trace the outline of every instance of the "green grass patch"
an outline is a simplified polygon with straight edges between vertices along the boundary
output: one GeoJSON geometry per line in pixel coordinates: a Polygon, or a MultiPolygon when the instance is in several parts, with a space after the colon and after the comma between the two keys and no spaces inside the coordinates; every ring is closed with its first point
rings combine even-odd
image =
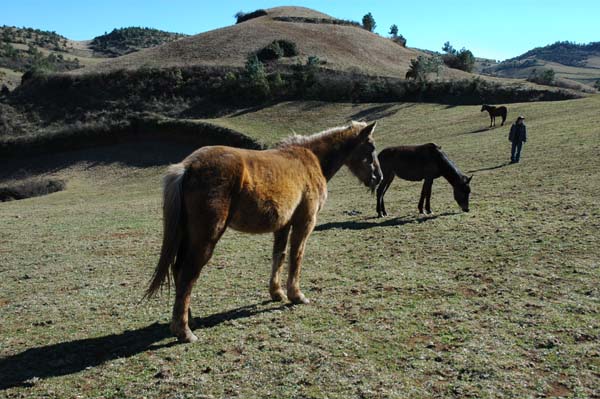
{"type": "Polygon", "coordinates": [[[0,393],[7,397],[237,397],[370,398],[479,397],[483,398],[555,396],[592,397],[598,392],[599,270],[598,264],[600,161],[598,150],[600,96],[566,102],[513,104],[509,108],[509,121],[524,113],[530,133],[519,165],[509,165],[508,126],[487,130],[488,118],[477,106],[450,107],[436,104],[339,104],[291,102],[212,119],[211,123],[232,127],[268,145],[293,131],[304,134],[360,118],[379,120],[375,136],[378,147],[435,141],[465,173],[473,173],[471,213],[460,213],[448,184],[441,179],[434,183],[432,200],[433,216],[420,217],[416,209],[421,184],[394,180],[386,198],[389,218],[375,219],[375,200],[345,169],[331,180],[327,202],[307,247],[302,280],[303,291],[313,301],[307,306],[288,307],[266,301],[272,238],[226,232],[196,285],[192,300],[199,343],[179,346],[167,331],[173,292],[148,302],[139,302],[156,262],[161,242],[160,177],[165,167],[124,167],[117,164],[61,169],[52,174],[69,181],[67,190],[48,196],[0,204],[0,317],[3,323],[0,345],[0,393]]]}

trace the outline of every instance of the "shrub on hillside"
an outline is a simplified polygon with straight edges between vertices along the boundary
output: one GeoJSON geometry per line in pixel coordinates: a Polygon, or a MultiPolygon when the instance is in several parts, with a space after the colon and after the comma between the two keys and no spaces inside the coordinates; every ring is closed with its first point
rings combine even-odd
{"type": "Polygon", "coordinates": [[[270,61],[278,59],[284,55],[284,52],[279,45],[278,41],[274,41],[262,49],[257,51],[256,56],[261,62],[270,61]]]}
{"type": "Polygon", "coordinates": [[[282,57],[290,57],[298,55],[298,51],[295,43],[287,40],[275,40],[269,44],[256,52],[257,58],[262,62],[270,61],[278,59],[282,57]]]}
{"type": "Polygon", "coordinates": [[[533,69],[530,75],[527,80],[534,83],[545,85],[552,85],[555,81],[555,71],[552,69],[543,69],[541,70],[533,69]]]}
{"type": "Polygon", "coordinates": [[[427,80],[427,74],[433,73],[438,74],[442,62],[437,56],[427,57],[422,56],[418,56],[417,59],[411,59],[411,63],[408,71],[406,75],[406,79],[413,79],[417,81],[423,81],[427,80]]]}
{"type": "Polygon", "coordinates": [[[473,54],[470,50],[463,48],[459,51],[453,48],[449,42],[446,42],[442,49],[445,53],[442,58],[444,64],[451,68],[458,69],[468,72],[472,72],[474,68],[475,64],[475,58],[473,54]]]}
{"type": "Polygon", "coordinates": [[[292,57],[298,55],[297,45],[293,42],[288,40],[278,40],[277,42],[279,46],[283,51],[283,56],[286,57],[292,57]]]}
{"type": "Polygon", "coordinates": [[[363,28],[371,32],[373,32],[376,26],[376,23],[371,13],[370,12],[363,16],[362,21],[363,28]]]}
{"type": "Polygon", "coordinates": [[[350,20],[344,20],[332,18],[319,18],[303,17],[281,16],[277,16],[272,19],[276,21],[287,22],[306,23],[319,24],[344,25],[348,26],[363,27],[359,22],[350,20]]]}
{"type": "Polygon", "coordinates": [[[268,13],[263,9],[259,9],[249,13],[246,13],[242,11],[237,12],[235,15],[236,20],[236,24],[238,24],[249,20],[255,18],[267,15],[268,13]]]}

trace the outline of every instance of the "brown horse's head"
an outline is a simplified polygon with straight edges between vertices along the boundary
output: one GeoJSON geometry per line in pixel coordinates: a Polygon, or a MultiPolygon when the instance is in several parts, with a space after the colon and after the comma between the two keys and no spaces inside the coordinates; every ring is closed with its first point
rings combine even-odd
{"type": "Polygon", "coordinates": [[[481,112],[484,112],[487,108],[489,106],[485,105],[482,105],[481,112]]]}
{"type": "Polygon", "coordinates": [[[469,198],[471,191],[469,183],[473,177],[462,176],[459,182],[453,186],[454,196],[457,203],[464,212],[469,212],[469,198]]]}
{"type": "Polygon", "coordinates": [[[346,161],[346,165],[351,171],[362,182],[373,191],[378,184],[382,181],[383,177],[377,155],[373,138],[373,133],[376,125],[376,121],[368,125],[363,123],[359,126],[360,130],[357,137],[360,141],[346,161]]]}

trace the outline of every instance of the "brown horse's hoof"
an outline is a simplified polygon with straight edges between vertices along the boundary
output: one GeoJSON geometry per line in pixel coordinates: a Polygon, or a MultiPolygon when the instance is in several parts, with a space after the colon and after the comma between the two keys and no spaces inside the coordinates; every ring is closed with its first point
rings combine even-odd
{"type": "Polygon", "coordinates": [[[283,291],[284,290],[279,289],[279,290],[272,292],[270,292],[271,299],[274,301],[278,302],[282,302],[287,300],[287,298],[283,291]]]}
{"type": "Polygon", "coordinates": [[[181,343],[192,343],[198,341],[198,336],[194,335],[190,328],[187,325],[183,328],[178,328],[174,322],[171,322],[170,326],[170,330],[173,335],[177,337],[178,341],[181,343]]]}
{"type": "Polygon", "coordinates": [[[288,294],[288,297],[291,303],[294,304],[307,304],[311,302],[301,293],[297,296],[292,296],[288,294]]]}
{"type": "Polygon", "coordinates": [[[179,342],[182,343],[193,343],[197,341],[198,339],[199,338],[190,331],[189,333],[179,336],[177,336],[179,342]]]}

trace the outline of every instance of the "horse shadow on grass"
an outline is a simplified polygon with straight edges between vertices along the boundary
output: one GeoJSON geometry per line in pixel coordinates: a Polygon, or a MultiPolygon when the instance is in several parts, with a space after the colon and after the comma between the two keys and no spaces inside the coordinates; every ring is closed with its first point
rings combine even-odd
{"type": "Polygon", "coordinates": [[[435,214],[423,216],[416,218],[407,219],[406,217],[399,217],[384,219],[376,218],[374,217],[370,219],[359,221],[329,222],[316,226],[315,231],[321,231],[333,229],[354,230],[362,230],[377,227],[381,227],[400,226],[408,224],[418,223],[418,224],[427,222],[442,217],[459,214],[456,212],[444,212],[446,213],[435,214]]]}
{"type": "MultiPolygon", "coordinates": [[[[171,340],[164,343],[160,342],[171,337],[168,324],[155,323],[145,327],[120,333],[65,342],[28,349],[20,353],[3,357],[0,361],[0,391],[15,387],[26,387],[33,386],[37,380],[72,374],[104,363],[117,358],[128,358],[143,352],[173,346],[178,342],[171,340]]],[[[245,306],[204,317],[194,318],[196,329],[208,329],[225,322],[250,317],[283,309],[291,305],[282,305],[275,307],[268,306],[272,301],[265,301],[257,304],[245,306]]]]}

